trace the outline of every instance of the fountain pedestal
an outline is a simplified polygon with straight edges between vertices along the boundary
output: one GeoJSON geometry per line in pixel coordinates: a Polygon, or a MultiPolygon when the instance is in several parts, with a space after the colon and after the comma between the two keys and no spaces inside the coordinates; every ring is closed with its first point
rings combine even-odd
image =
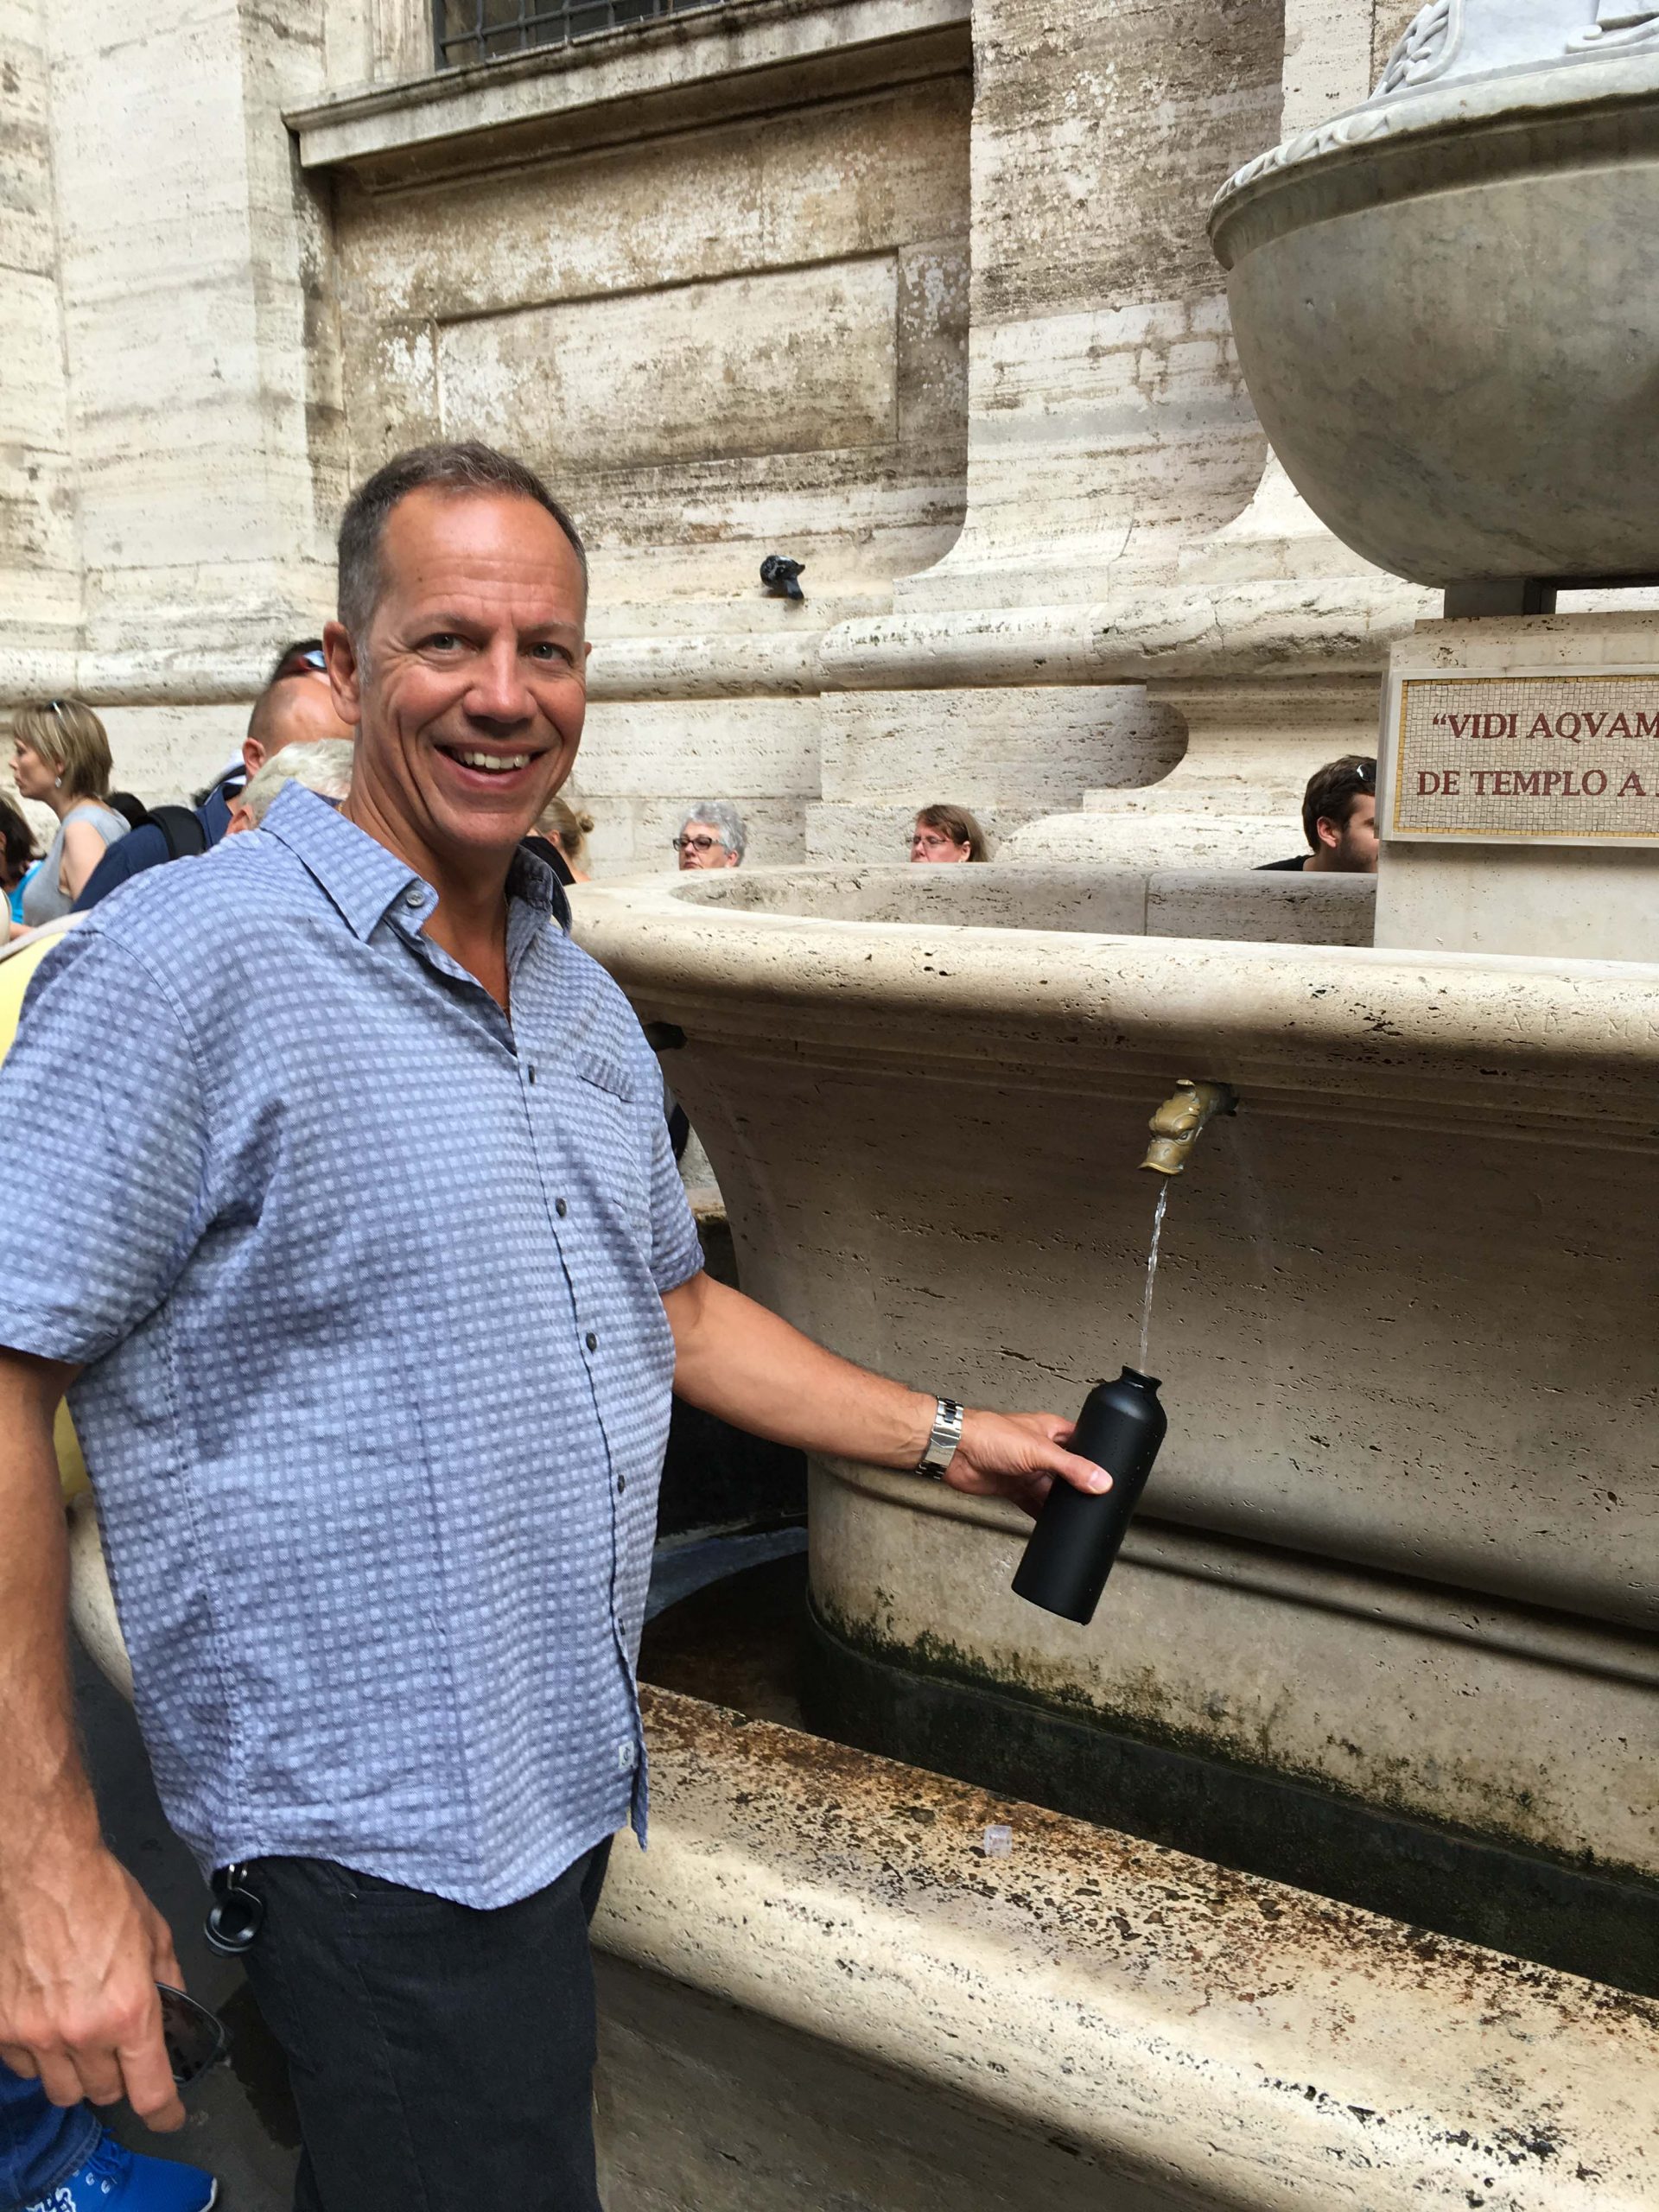
{"type": "Polygon", "coordinates": [[[1382,838],[1375,941],[1378,946],[1548,957],[1651,962],[1659,957],[1659,615],[1643,613],[1426,623],[1393,648],[1386,699],[1377,820],[1382,838]]]}

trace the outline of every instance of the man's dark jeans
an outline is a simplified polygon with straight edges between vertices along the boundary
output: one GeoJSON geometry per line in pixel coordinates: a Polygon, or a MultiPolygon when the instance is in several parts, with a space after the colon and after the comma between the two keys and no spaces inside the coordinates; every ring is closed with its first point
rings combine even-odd
{"type": "Polygon", "coordinates": [[[264,1924],[245,1963],[260,2010],[287,2055],[304,2145],[296,2191],[296,2212],[468,2212],[497,2205],[518,2212],[599,2212],[591,2118],[597,2024],[587,1927],[600,1895],[610,1847],[607,1840],[542,1892],[501,1910],[479,1911],[317,1859],[272,1859],[255,1863],[247,1885],[265,1902],[264,1924]]]}

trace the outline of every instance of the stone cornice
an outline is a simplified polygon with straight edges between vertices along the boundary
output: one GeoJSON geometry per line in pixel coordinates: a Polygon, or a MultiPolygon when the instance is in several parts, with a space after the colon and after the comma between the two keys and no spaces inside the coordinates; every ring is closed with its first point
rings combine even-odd
{"type": "Polygon", "coordinates": [[[968,69],[970,66],[969,8],[964,0],[731,0],[728,5],[672,16],[532,54],[336,97],[286,116],[306,169],[347,169],[371,190],[386,190],[729,120],[734,118],[968,69]]]}
{"type": "MultiPolygon", "coordinates": [[[[1391,644],[1426,610],[1423,593],[1404,584],[1363,576],[1227,582],[1152,582],[1101,603],[906,613],[853,620],[794,634],[728,631],[596,635],[589,690],[595,702],[799,695],[827,690],[898,690],[1245,678],[1287,683],[1343,675],[1382,675],[1391,644]]],[[[245,651],[141,652],[46,647],[0,649],[0,703],[70,690],[96,704],[203,704],[252,698],[264,680],[276,638],[245,651]]],[[[612,619],[624,624],[639,610],[619,607],[612,619]]]]}

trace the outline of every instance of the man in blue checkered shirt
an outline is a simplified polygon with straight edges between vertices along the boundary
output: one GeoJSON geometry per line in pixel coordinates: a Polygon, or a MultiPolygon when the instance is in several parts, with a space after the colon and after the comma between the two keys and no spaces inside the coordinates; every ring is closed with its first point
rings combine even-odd
{"type": "MultiPolygon", "coordinates": [[[[260,1919],[247,1970],[289,2061],[304,2133],[301,2212],[480,2204],[594,2212],[594,2007],[585,1933],[613,1833],[645,1821],[645,1764],[634,1681],[671,1393],[772,1439],[1037,1502],[1052,1478],[1103,1487],[1057,1416],[973,1413],[849,1365],[707,1275],[665,1136],[657,1065],[621,993],[563,930],[563,893],[519,842],[572,768],[586,708],[586,560],[572,522],[528,470],[486,448],[446,446],[400,456],[359,490],[341,528],[340,615],[325,640],[339,711],[359,730],[354,787],[342,810],[290,787],[253,834],[124,888],[42,964],[0,1088],[9,1154],[0,1265],[0,1716],[10,1764],[0,1827],[0,2125],[61,2126],[10,2184],[22,2202],[50,2200],[99,2150],[92,2105],[124,2095],[156,2126],[179,2124],[154,1988],[179,1973],[158,1915],[105,1848],[73,1735],[64,1643],[65,1548],[51,1440],[55,1405],[68,1392],[95,1484],[146,1739],[168,1814],[207,1871],[226,1869],[260,1919]]],[[[209,2201],[164,2194],[137,2160],[123,2183],[133,2209],[209,2201]]]]}

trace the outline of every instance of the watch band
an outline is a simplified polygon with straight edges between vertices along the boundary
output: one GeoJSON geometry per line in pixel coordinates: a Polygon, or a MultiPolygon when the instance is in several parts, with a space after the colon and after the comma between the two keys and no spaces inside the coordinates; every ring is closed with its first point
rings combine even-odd
{"type": "Polygon", "coordinates": [[[943,1398],[938,1399],[936,1414],[923,1455],[914,1471],[941,1480],[962,1440],[964,1409],[959,1403],[943,1398]]]}

